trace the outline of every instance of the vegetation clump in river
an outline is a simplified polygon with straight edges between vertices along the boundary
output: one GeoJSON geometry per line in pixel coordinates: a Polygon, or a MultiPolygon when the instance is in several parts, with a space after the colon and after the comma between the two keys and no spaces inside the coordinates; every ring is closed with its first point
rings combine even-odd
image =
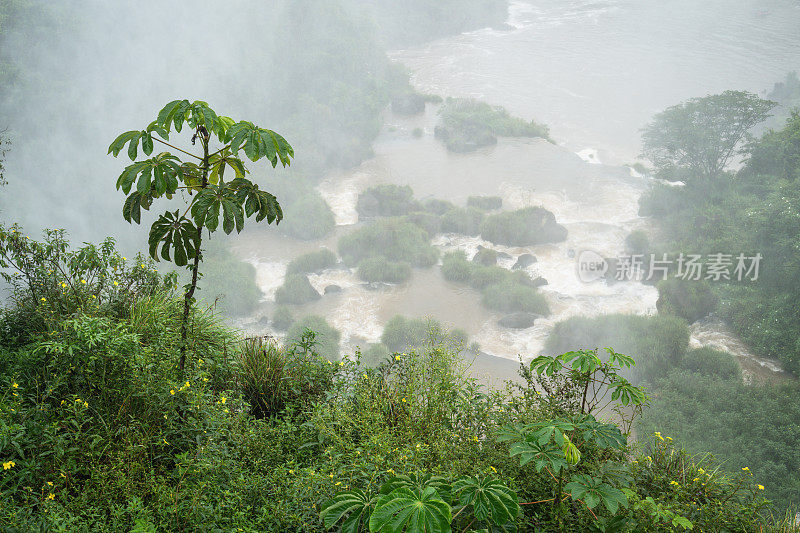
{"type": "Polygon", "coordinates": [[[547,127],[532,120],[527,122],[519,118],[510,116],[506,110],[499,106],[492,106],[484,102],[472,99],[460,99],[448,98],[440,110],[440,124],[435,127],[435,136],[445,143],[448,150],[455,152],[466,152],[473,151],[481,147],[496,144],[498,136],[521,137],[540,137],[551,141],[547,127]]]}

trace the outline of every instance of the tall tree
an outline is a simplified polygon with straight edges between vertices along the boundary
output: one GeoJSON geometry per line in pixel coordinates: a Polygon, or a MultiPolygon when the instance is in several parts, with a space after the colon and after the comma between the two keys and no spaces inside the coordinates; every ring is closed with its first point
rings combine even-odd
{"type": "Polygon", "coordinates": [[[642,155],[652,162],[659,176],[669,179],[682,179],[713,178],[724,170],[752,127],[767,118],[775,102],[761,99],[757,95],[743,91],[726,91],[720,94],[692,99],[667,109],[655,116],[652,122],[643,129],[642,140],[642,155]]]}
{"type": "Polygon", "coordinates": [[[180,190],[186,210],[167,211],[152,224],[148,240],[150,255],[158,261],[159,256],[180,266],[187,266],[191,272],[191,281],[185,288],[179,367],[183,371],[186,356],[187,324],[197,285],[203,229],[211,233],[218,229],[221,215],[223,232],[242,231],[245,217],[255,216],[256,223],[266,218],[268,223],[279,223],[283,216],[281,208],[275,196],[265,191],[245,176],[249,173],[239,155],[241,151],[253,163],[265,157],[274,167],[280,162],[284,166],[290,165],[294,150],[283,137],[272,130],[261,128],[248,121],[235,121],[230,117],[218,115],[203,101],[176,100],[169,103],[159,112],[158,117],[143,130],[133,130],[121,134],[111,144],[108,152],[116,157],[127,143],[127,154],[133,163],[124,169],[115,186],[127,195],[123,208],[125,221],[140,223],[141,209],[148,210],[154,200],[164,197],[171,200],[180,190]],[[185,123],[191,128],[191,145],[200,142],[201,156],[168,144],[170,130],[180,133],[185,123]],[[146,156],[153,154],[154,141],[173,149],[178,155],[166,151],[136,162],[139,145],[146,156]],[[234,179],[225,182],[226,168],[234,173],[234,179]],[[214,137],[221,147],[211,153],[211,144],[214,137]]]}

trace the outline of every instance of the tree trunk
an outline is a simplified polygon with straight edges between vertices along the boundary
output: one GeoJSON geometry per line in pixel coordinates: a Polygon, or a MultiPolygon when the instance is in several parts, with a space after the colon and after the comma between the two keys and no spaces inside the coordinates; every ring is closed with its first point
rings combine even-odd
{"type": "MultiPolygon", "coordinates": [[[[187,343],[188,339],[188,321],[194,295],[197,285],[198,274],[201,257],[202,226],[196,228],[197,232],[195,247],[195,254],[190,285],[184,296],[184,305],[181,328],[181,342],[180,349],[179,370],[182,374],[185,367],[187,343]]],[[[204,151],[203,164],[202,162],[203,175],[201,188],[206,188],[208,184],[209,154],[208,143],[211,135],[201,126],[195,135],[200,138],[204,151]]]]}

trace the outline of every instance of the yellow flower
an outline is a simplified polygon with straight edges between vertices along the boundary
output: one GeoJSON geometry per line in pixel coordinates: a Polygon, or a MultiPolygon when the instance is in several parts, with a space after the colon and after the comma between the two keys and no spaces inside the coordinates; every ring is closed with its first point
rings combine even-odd
{"type": "Polygon", "coordinates": [[[50,500],[54,500],[55,497],[53,493],[50,493],[47,497],[46,499],[50,500]]]}
{"type": "Polygon", "coordinates": [[[496,467],[490,466],[490,469],[494,472],[492,473],[497,473],[497,470],[494,468],[496,467]]]}
{"type": "Polygon", "coordinates": [[[400,356],[397,356],[396,354],[395,359],[396,360],[400,361],[398,360],[400,360],[400,356]]]}
{"type": "Polygon", "coordinates": [[[661,434],[661,433],[657,431],[653,434],[657,437],[662,441],[664,441],[664,439],[661,434]]]}
{"type": "Polygon", "coordinates": [[[479,440],[478,436],[474,436],[473,439],[475,442],[479,442],[479,440]]]}
{"type": "Polygon", "coordinates": [[[225,396],[221,396],[219,401],[220,401],[221,404],[225,404],[226,400],[226,397],[225,396]]]}
{"type": "Polygon", "coordinates": [[[84,284],[86,284],[87,283],[85,279],[81,279],[81,283],[84,284]]]}
{"type": "Polygon", "coordinates": [[[337,486],[341,485],[341,482],[337,482],[336,481],[335,486],[337,486]]]}
{"type": "Polygon", "coordinates": [[[15,462],[13,461],[3,462],[3,468],[4,470],[8,470],[15,466],[15,462]]]}
{"type": "Polygon", "coordinates": [[[126,260],[127,258],[123,256],[123,258],[121,259],[126,260]]]}
{"type": "Polygon", "coordinates": [[[83,403],[84,407],[88,407],[88,402],[84,401],[83,403]]]}
{"type": "Polygon", "coordinates": [[[393,474],[394,476],[395,472],[393,469],[392,469],[388,469],[387,472],[393,474]]]}
{"type": "Polygon", "coordinates": [[[651,456],[646,456],[647,460],[651,462],[652,462],[652,460],[651,456]]]}
{"type": "Polygon", "coordinates": [[[163,444],[168,445],[168,443],[165,438],[162,438],[163,444]]]}
{"type": "Polygon", "coordinates": [[[169,391],[171,392],[170,393],[171,395],[175,395],[175,390],[173,389],[169,391]]]}
{"type": "Polygon", "coordinates": [[[190,382],[188,381],[186,381],[184,386],[185,388],[189,388],[190,386],[190,382]]]}
{"type": "Polygon", "coordinates": [[[341,360],[339,363],[339,366],[343,366],[344,364],[343,360],[342,362],[341,360]]]}
{"type": "Polygon", "coordinates": [[[62,282],[61,285],[62,288],[66,288],[67,284],[64,282],[62,282]]]}
{"type": "Polygon", "coordinates": [[[201,358],[198,359],[198,364],[200,365],[204,364],[204,360],[201,358]]]}
{"type": "Polygon", "coordinates": [[[763,490],[766,488],[762,485],[760,484],[758,485],[757,486],[759,490],[763,490]]]}
{"type": "Polygon", "coordinates": [[[705,472],[703,468],[698,468],[698,472],[701,474],[705,474],[705,472]]]}
{"type": "Polygon", "coordinates": [[[145,268],[145,266],[142,262],[140,265],[141,268],[145,268]]]}
{"type": "Polygon", "coordinates": [[[20,386],[15,382],[12,384],[12,387],[16,389],[17,388],[20,386]]]}
{"type": "Polygon", "coordinates": [[[329,476],[332,480],[334,476],[331,472],[331,474],[329,474],[329,476]]]}
{"type": "Polygon", "coordinates": [[[675,486],[679,486],[679,483],[673,480],[674,481],[670,481],[670,484],[675,486]]]}
{"type": "Polygon", "coordinates": [[[694,479],[693,477],[693,482],[695,482],[699,481],[699,478],[695,477],[694,479]]]}
{"type": "Polygon", "coordinates": [[[117,286],[118,286],[118,282],[116,281],[114,281],[114,285],[117,286]]]}
{"type": "Polygon", "coordinates": [[[742,470],[746,472],[749,472],[749,467],[743,467],[742,470]]]}
{"type": "Polygon", "coordinates": [[[51,481],[47,481],[47,485],[52,487],[53,486],[53,482],[51,481]]]}
{"type": "Polygon", "coordinates": [[[365,373],[364,372],[363,376],[366,380],[368,377],[369,376],[365,373]]]}
{"type": "Polygon", "coordinates": [[[402,402],[407,403],[407,402],[406,398],[402,398],[402,402]]]}
{"type": "Polygon", "coordinates": [[[42,302],[46,302],[47,301],[45,297],[42,297],[41,300],[42,302]]]}

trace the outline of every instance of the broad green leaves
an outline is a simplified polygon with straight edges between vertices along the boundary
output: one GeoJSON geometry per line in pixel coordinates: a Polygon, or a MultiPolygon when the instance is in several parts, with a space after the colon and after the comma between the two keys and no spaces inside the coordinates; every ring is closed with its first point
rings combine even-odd
{"type": "Polygon", "coordinates": [[[403,531],[426,533],[443,533],[451,531],[450,523],[452,519],[451,509],[449,504],[445,502],[433,487],[429,487],[422,490],[414,490],[404,487],[400,487],[387,494],[381,496],[378,500],[369,521],[369,528],[371,532],[382,532],[391,533],[403,531]]]}
{"type": "Polygon", "coordinates": [[[476,476],[466,476],[456,481],[452,488],[454,495],[458,497],[460,506],[472,506],[475,519],[479,521],[489,521],[499,525],[515,520],[520,513],[520,509],[516,493],[491,476],[482,477],[476,476]]]}
{"type": "Polygon", "coordinates": [[[245,218],[253,216],[257,222],[279,223],[284,217],[276,196],[264,191],[246,177],[249,172],[239,154],[240,150],[253,162],[265,157],[275,167],[279,161],[284,166],[289,165],[294,155],[293,149],[281,135],[248,122],[219,115],[204,101],[174,100],[161,109],[156,119],[143,130],[133,130],[122,133],[109,146],[108,152],[116,157],[127,147],[127,155],[133,162],[124,169],[117,180],[116,187],[127,195],[122,209],[125,221],[140,223],[142,209],[149,210],[154,200],[164,197],[170,199],[179,191],[183,191],[189,203],[192,220],[167,212],[154,223],[150,232],[150,254],[157,259],[159,246],[161,257],[183,265],[197,253],[203,227],[213,233],[221,225],[225,233],[242,230],[245,218]],[[170,131],[181,132],[185,124],[193,130],[192,144],[199,140],[204,151],[187,162],[167,151],[137,162],[139,147],[146,156],[153,154],[155,135],[168,140],[170,131]],[[209,144],[213,134],[223,146],[220,150],[212,151],[209,144]],[[225,182],[226,170],[230,181],[225,182]]]}
{"type": "Polygon", "coordinates": [[[364,530],[367,524],[370,532],[402,533],[439,533],[450,532],[453,520],[460,514],[462,522],[459,530],[466,524],[476,527],[487,526],[492,530],[517,531],[514,522],[521,512],[516,493],[491,476],[469,476],[458,479],[452,485],[444,478],[427,474],[412,474],[392,477],[382,485],[377,499],[361,490],[352,490],[340,493],[322,505],[320,515],[327,529],[341,522],[341,532],[356,533],[364,530]],[[458,511],[455,516],[451,513],[454,506],[458,511]]]}
{"type": "Polygon", "coordinates": [[[628,500],[624,493],[620,490],[605,483],[600,479],[587,475],[582,474],[573,476],[572,481],[564,487],[570,494],[573,499],[583,501],[587,508],[592,509],[601,503],[613,514],[620,506],[624,507],[628,507],[628,500]]]}
{"type": "Polygon", "coordinates": [[[367,524],[375,504],[375,499],[360,489],[356,489],[338,494],[323,505],[320,514],[326,528],[330,529],[338,522],[345,518],[341,526],[341,533],[357,533],[362,530],[362,526],[367,524]]]}
{"type": "Polygon", "coordinates": [[[167,212],[160,216],[152,225],[148,240],[150,255],[158,261],[157,248],[161,245],[161,257],[166,260],[171,260],[178,266],[185,266],[189,259],[193,259],[197,251],[198,230],[187,218],[180,216],[179,211],[167,212]]]}
{"type": "Polygon", "coordinates": [[[203,226],[213,232],[218,228],[220,212],[222,210],[223,220],[223,231],[229,235],[235,227],[237,232],[241,232],[244,224],[244,212],[233,191],[226,187],[215,186],[211,185],[199,192],[191,210],[192,216],[198,228],[203,226]]]}

